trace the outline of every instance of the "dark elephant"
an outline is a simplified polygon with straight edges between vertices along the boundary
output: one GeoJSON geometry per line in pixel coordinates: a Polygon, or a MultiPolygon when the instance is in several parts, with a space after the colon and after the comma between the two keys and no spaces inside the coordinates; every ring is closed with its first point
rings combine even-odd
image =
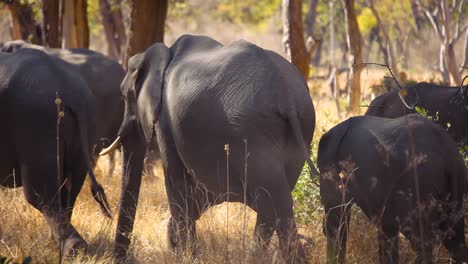
{"type": "MultiPolygon", "coordinates": [[[[50,55],[61,59],[67,62],[77,69],[96,98],[96,145],[93,152],[94,156],[93,164],[95,162],[99,153],[102,149],[110,144],[111,140],[115,138],[123,118],[124,105],[121,98],[120,85],[124,77],[125,73],[121,65],[112,59],[100,53],[90,50],[81,48],[67,49],[55,49],[27,43],[22,40],[17,40],[4,43],[1,50],[5,52],[14,52],[21,49],[28,48],[41,50],[50,55]]],[[[108,174],[111,175],[114,169],[114,155],[110,155],[110,168],[108,174]]]]}
{"type": "Polygon", "coordinates": [[[42,213],[50,227],[54,238],[59,242],[64,253],[71,253],[76,249],[86,246],[86,243],[70,223],[73,206],[88,172],[92,181],[91,188],[94,196],[109,217],[109,210],[103,189],[96,180],[89,161],[94,142],[95,126],[95,99],[78,73],[63,61],[47,55],[41,51],[30,49],[24,49],[12,54],[0,52],[0,118],[2,125],[0,132],[0,185],[13,188],[22,186],[27,201],[42,213]]]}
{"type": "Polygon", "coordinates": [[[353,117],[335,126],[321,138],[319,145],[318,164],[320,171],[320,192],[325,213],[324,224],[324,231],[327,237],[327,255],[331,263],[344,263],[348,230],[352,204],[357,204],[366,216],[379,226],[379,251],[381,263],[398,263],[398,241],[400,232],[406,236],[418,254],[418,262],[431,263],[434,239],[436,235],[440,235],[444,245],[457,263],[468,260],[468,251],[465,246],[463,196],[463,180],[467,172],[464,162],[457,150],[456,144],[446,131],[426,118],[415,113],[400,118],[390,119],[368,116],[353,117]]]}
{"type": "Polygon", "coordinates": [[[402,96],[407,104],[411,109],[405,106],[397,91],[390,91],[374,99],[371,103],[365,115],[390,118],[394,118],[416,112],[414,108],[417,106],[423,108],[429,116],[433,117],[434,121],[443,127],[447,129],[449,133],[459,146],[468,144],[468,95],[467,86],[462,87],[454,87],[437,85],[423,82],[405,88],[406,95],[402,96]]]}
{"type": "Polygon", "coordinates": [[[120,257],[126,254],[130,241],[128,236],[132,231],[141,180],[142,168],[146,147],[155,132],[161,154],[171,214],[168,228],[170,245],[186,247],[195,242],[195,222],[207,208],[225,201],[243,202],[258,212],[255,239],[267,245],[274,231],[278,234],[283,255],[290,262],[306,262],[303,250],[299,240],[293,214],[293,203],[291,193],[305,160],[315,169],[309,158],[309,148],[315,125],[315,113],[305,80],[296,68],[279,55],[244,41],[237,41],[225,47],[209,37],[184,35],[169,48],[160,42],[131,58],[128,72],[121,87],[125,102],[125,114],[118,138],[108,149],[114,148],[122,141],[124,158],[123,188],[116,240],[116,254],[120,257]]]}

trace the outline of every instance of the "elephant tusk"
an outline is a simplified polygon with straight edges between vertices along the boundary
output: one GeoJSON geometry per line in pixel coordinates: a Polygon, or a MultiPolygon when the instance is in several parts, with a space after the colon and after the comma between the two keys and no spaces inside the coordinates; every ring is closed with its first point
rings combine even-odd
{"type": "Polygon", "coordinates": [[[107,155],[108,154],[113,151],[119,146],[121,141],[121,137],[119,135],[114,142],[108,147],[107,148],[102,150],[99,154],[101,156],[107,155]]]}

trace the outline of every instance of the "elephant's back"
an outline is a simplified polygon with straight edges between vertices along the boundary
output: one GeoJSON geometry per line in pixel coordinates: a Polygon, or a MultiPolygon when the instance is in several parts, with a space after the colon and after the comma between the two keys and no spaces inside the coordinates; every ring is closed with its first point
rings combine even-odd
{"type": "Polygon", "coordinates": [[[187,168],[199,167],[216,168],[225,161],[225,145],[229,144],[231,153],[235,156],[243,155],[246,142],[253,155],[262,156],[275,159],[279,163],[285,162],[284,154],[292,144],[299,149],[292,133],[288,118],[291,111],[297,114],[303,129],[304,144],[310,143],[315,124],[315,113],[306,84],[288,64],[282,65],[266,51],[247,42],[241,41],[229,46],[190,54],[184,58],[180,57],[176,64],[172,64],[166,72],[166,85],[163,94],[163,112],[166,116],[178,149],[187,168]],[[202,157],[205,161],[199,162],[194,160],[202,157]]]}

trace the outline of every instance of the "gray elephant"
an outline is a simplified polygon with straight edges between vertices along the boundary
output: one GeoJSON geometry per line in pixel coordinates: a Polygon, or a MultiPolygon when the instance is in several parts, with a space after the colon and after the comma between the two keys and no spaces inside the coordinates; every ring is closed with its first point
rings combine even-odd
{"type": "MultiPolygon", "coordinates": [[[[96,145],[93,152],[94,156],[93,163],[95,162],[99,152],[111,143],[111,140],[115,138],[123,118],[124,105],[121,97],[120,88],[120,84],[124,77],[125,73],[121,65],[112,59],[100,53],[91,50],[79,48],[73,49],[55,49],[27,43],[22,40],[16,40],[4,43],[0,50],[6,52],[14,52],[26,48],[41,50],[50,55],[61,59],[67,62],[78,70],[92,92],[96,99],[96,145]]],[[[107,174],[111,175],[114,169],[114,155],[110,155],[110,168],[107,174]]]]}
{"type": "Polygon", "coordinates": [[[434,239],[436,235],[441,236],[444,245],[457,263],[468,260],[468,250],[465,246],[463,196],[463,181],[467,171],[463,160],[457,150],[456,144],[446,131],[426,118],[414,113],[400,118],[390,119],[368,116],[353,117],[335,126],[322,137],[319,144],[318,161],[320,172],[320,192],[325,213],[324,224],[324,231],[327,237],[327,254],[329,263],[345,263],[346,243],[352,204],[357,204],[366,216],[379,226],[379,251],[381,263],[398,263],[398,241],[400,232],[406,236],[418,254],[417,262],[431,263],[434,239]]]}
{"type": "Polygon", "coordinates": [[[90,156],[94,142],[95,126],[95,100],[77,71],[61,60],[47,55],[41,51],[30,49],[25,49],[12,54],[0,52],[0,118],[2,125],[0,132],[0,185],[13,188],[22,186],[27,201],[42,213],[50,227],[53,235],[65,254],[72,253],[75,249],[83,247],[87,244],[70,223],[73,206],[87,174],[91,177],[91,191],[108,217],[109,210],[103,189],[96,180],[90,164],[90,156]]]}
{"type": "Polygon", "coordinates": [[[434,121],[446,129],[458,145],[462,146],[468,144],[468,95],[467,86],[461,87],[454,87],[431,84],[422,82],[405,88],[406,95],[402,96],[409,108],[404,104],[397,91],[390,91],[374,99],[371,103],[365,115],[376,116],[390,118],[394,118],[406,115],[411,113],[415,113],[415,107],[420,107],[427,111],[427,115],[432,116],[434,121]]]}
{"type": "Polygon", "coordinates": [[[162,159],[167,193],[170,205],[169,240],[171,246],[190,247],[195,241],[195,222],[207,208],[225,201],[242,202],[257,211],[255,234],[257,241],[267,245],[274,231],[278,234],[283,255],[290,262],[306,262],[304,253],[298,237],[293,214],[293,204],[291,193],[305,160],[315,169],[309,157],[309,147],[315,127],[315,113],[305,80],[296,68],[279,55],[244,41],[237,41],[225,47],[209,37],[184,35],[169,48],[161,43],[156,43],[144,52],[136,55],[129,62],[129,70],[121,86],[125,102],[125,114],[118,138],[107,150],[113,149],[121,142],[123,146],[124,164],[122,197],[118,223],[115,250],[118,257],[125,255],[129,245],[140,187],[143,160],[147,144],[156,135],[162,159]]]}

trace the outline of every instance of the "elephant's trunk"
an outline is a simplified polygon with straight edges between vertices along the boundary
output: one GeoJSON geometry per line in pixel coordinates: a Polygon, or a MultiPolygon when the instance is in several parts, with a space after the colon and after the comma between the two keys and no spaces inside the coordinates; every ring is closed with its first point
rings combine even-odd
{"type": "Polygon", "coordinates": [[[137,207],[142,175],[143,162],[145,154],[145,148],[143,143],[131,144],[132,137],[130,137],[124,142],[123,153],[123,170],[122,189],[116,235],[114,252],[117,259],[125,258],[130,242],[130,238],[133,228],[136,211],[137,207]]]}

